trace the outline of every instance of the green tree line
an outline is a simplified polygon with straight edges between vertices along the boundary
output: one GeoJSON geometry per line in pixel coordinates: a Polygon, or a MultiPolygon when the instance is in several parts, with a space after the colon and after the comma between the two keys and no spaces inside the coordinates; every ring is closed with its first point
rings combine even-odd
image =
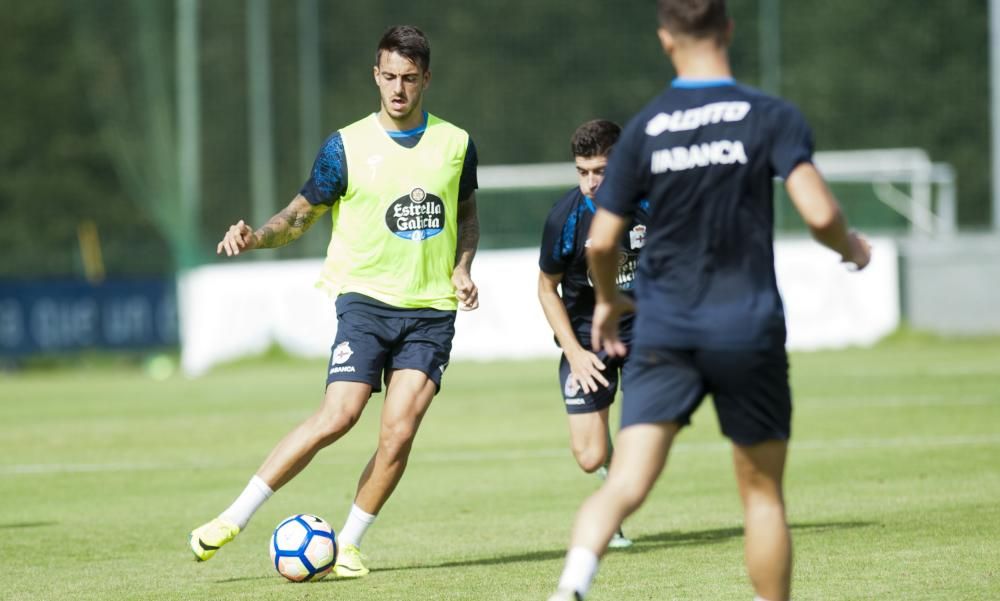
{"type": "MultiPolygon", "coordinates": [[[[176,196],[175,0],[36,0],[0,3],[0,244],[0,276],[31,277],[81,273],[78,227],[86,221],[96,224],[109,275],[163,274],[174,269],[177,240],[171,208],[176,196]]],[[[674,76],[655,39],[655,3],[559,0],[490,2],[448,0],[319,2],[322,131],[300,132],[296,1],[269,2],[277,209],[293,197],[309,173],[298,150],[303,139],[317,148],[330,132],[378,107],[371,74],[375,43],[386,26],[402,22],[420,25],[431,37],[433,77],[425,107],[471,131],[483,164],[569,161],[568,137],[579,122],[599,116],[623,122],[674,76]]],[[[799,106],[813,125],[818,150],[902,147],[924,147],[933,159],[955,165],[959,184],[959,220],[963,227],[986,227],[990,218],[987,10],[984,2],[903,3],[886,0],[801,1],[780,3],[780,93],[799,106]]],[[[199,3],[199,78],[201,86],[201,207],[195,232],[183,232],[202,260],[212,260],[216,240],[230,222],[249,215],[250,192],[245,0],[221,0],[199,3]]],[[[758,2],[729,2],[737,26],[731,55],[738,80],[756,87],[764,76],[758,2]]],[[[505,220],[526,231],[520,243],[541,231],[536,219],[505,211],[507,201],[499,197],[483,209],[485,225],[505,220]]],[[[278,256],[320,255],[325,235],[310,233],[311,240],[278,256]]],[[[541,215],[554,198],[537,197],[541,215]]]]}

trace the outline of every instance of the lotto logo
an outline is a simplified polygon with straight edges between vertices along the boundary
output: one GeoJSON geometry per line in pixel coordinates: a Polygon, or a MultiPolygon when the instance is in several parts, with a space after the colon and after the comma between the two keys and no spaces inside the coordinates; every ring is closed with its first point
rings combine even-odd
{"type": "Polygon", "coordinates": [[[665,132],[690,131],[704,126],[716,124],[723,122],[738,122],[743,120],[751,110],[751,105],[744,101],[733,101],[711,103],[706,105],[685,110],[678,110],[669,114],[661,112],[647,122],[645,133],[649,136],[655,137],[665,132]]]}

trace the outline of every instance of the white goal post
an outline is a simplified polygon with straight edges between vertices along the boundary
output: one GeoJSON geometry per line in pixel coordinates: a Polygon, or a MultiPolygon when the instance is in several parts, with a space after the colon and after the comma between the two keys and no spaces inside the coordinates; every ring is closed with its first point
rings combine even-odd
{"type": "MultiPolygon", "coordinates": [[[[830,183],[870,183],[877,198],[881,202],[908,220],[911,234],[940,237],[950,236],[955,233],[957,226],[955,171],[949,164],[932,162],[925,150],[917,148],[828,151],[814,153],[814,163],[830,183]]],[[[519,164],[480,166],[478,170],[479,188],[485,190],[504,190],[570,187],[577,184],[573,163],[559,162],[553,163],[519,164]]]]}

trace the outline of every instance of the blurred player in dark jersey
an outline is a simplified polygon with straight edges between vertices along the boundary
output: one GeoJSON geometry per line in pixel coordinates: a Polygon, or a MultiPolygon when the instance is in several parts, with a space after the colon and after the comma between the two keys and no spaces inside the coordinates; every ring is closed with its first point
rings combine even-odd
{"type": "Polygon", "coordinates": [[[625,395],[616,451],[604,486],[584,503],[576,517],[571,546],[554,601],[584,598],[596,573],[598,560],[621,521],[640,506],[660,474],[674,438],[707,394],[711,393],[722,432],[732,441],[734,467],[744,510],[746,567],[758,601],[788,601],[790,593],[791,541],[785,516],[782,480],[790,430],[791,410],[783,308],[774,273],[772,184],[774,176],[783,177],[788,194],[816,240],[836,252],[844,262],[863,269],[870,261],[869,243],[848,229],[837,202],[812,163],[813,143],[811,130],[796,107],[734,81],[726,52],[733,30],[724,0],[658,0],[659,39],[677,72],[677,78],[628,123],[613,153],[597,199],[588,252],[596,293],[592,345],[618,357],[627,350],[617,331],[620,315],[635,309],[630,361],[624,373],[625,395]],[[619,240],[643,198],[649,200],[649,231],[636,276],[634,302],[615,287],[619,240]]]}
{"type": "MultiPolygon", "coordinates": [[[[584,471],[605,478],[612,448],[609,434],[608,413],[619,386],[619,374],[627,357],[609,357],[603,351],[591,352],[591,330],[595,296],[586,259],[587,237],[596,208],[593,198],[602,182],[612,147],[620,135],[621,127],[608,120],[591,120],[579,126],[571,138],[571,148],[580,184],[565,194],[552,208],[545,223],[539,261],[538,297],[562,353],[559,369],[559,382],[569,422],[571,446],[575,459],[584,471]]],[[[640,209],[620,244],[617,286],[625,294],[631,294],[639,251],[645,242],[644,212],[640,209]]],[[[611,547],[628,547],[633,543],[618,529],[609,543],[611,547]]],[[[619,323],[621,335],[628,341],[634,316],[627,313],[619,323]]]]}

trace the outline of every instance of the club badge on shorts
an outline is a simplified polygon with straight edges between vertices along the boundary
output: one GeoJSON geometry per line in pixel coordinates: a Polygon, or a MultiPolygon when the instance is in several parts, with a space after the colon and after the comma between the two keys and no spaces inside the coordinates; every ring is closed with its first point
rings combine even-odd
{"type": "Polygon", "coordinates": [[[344,341],[336,346],[332,354],[332,365],[339,365],[348,361],[353,354],[353,351],[350,347],[349,341],[344,341]]]}
{"type": "Polygon", "coordinates": [[[581,389],[580,385],[571,372],[567,377],[564,386],[564,392],[566,397],[574,397],[579,393],[581,389]]]}

